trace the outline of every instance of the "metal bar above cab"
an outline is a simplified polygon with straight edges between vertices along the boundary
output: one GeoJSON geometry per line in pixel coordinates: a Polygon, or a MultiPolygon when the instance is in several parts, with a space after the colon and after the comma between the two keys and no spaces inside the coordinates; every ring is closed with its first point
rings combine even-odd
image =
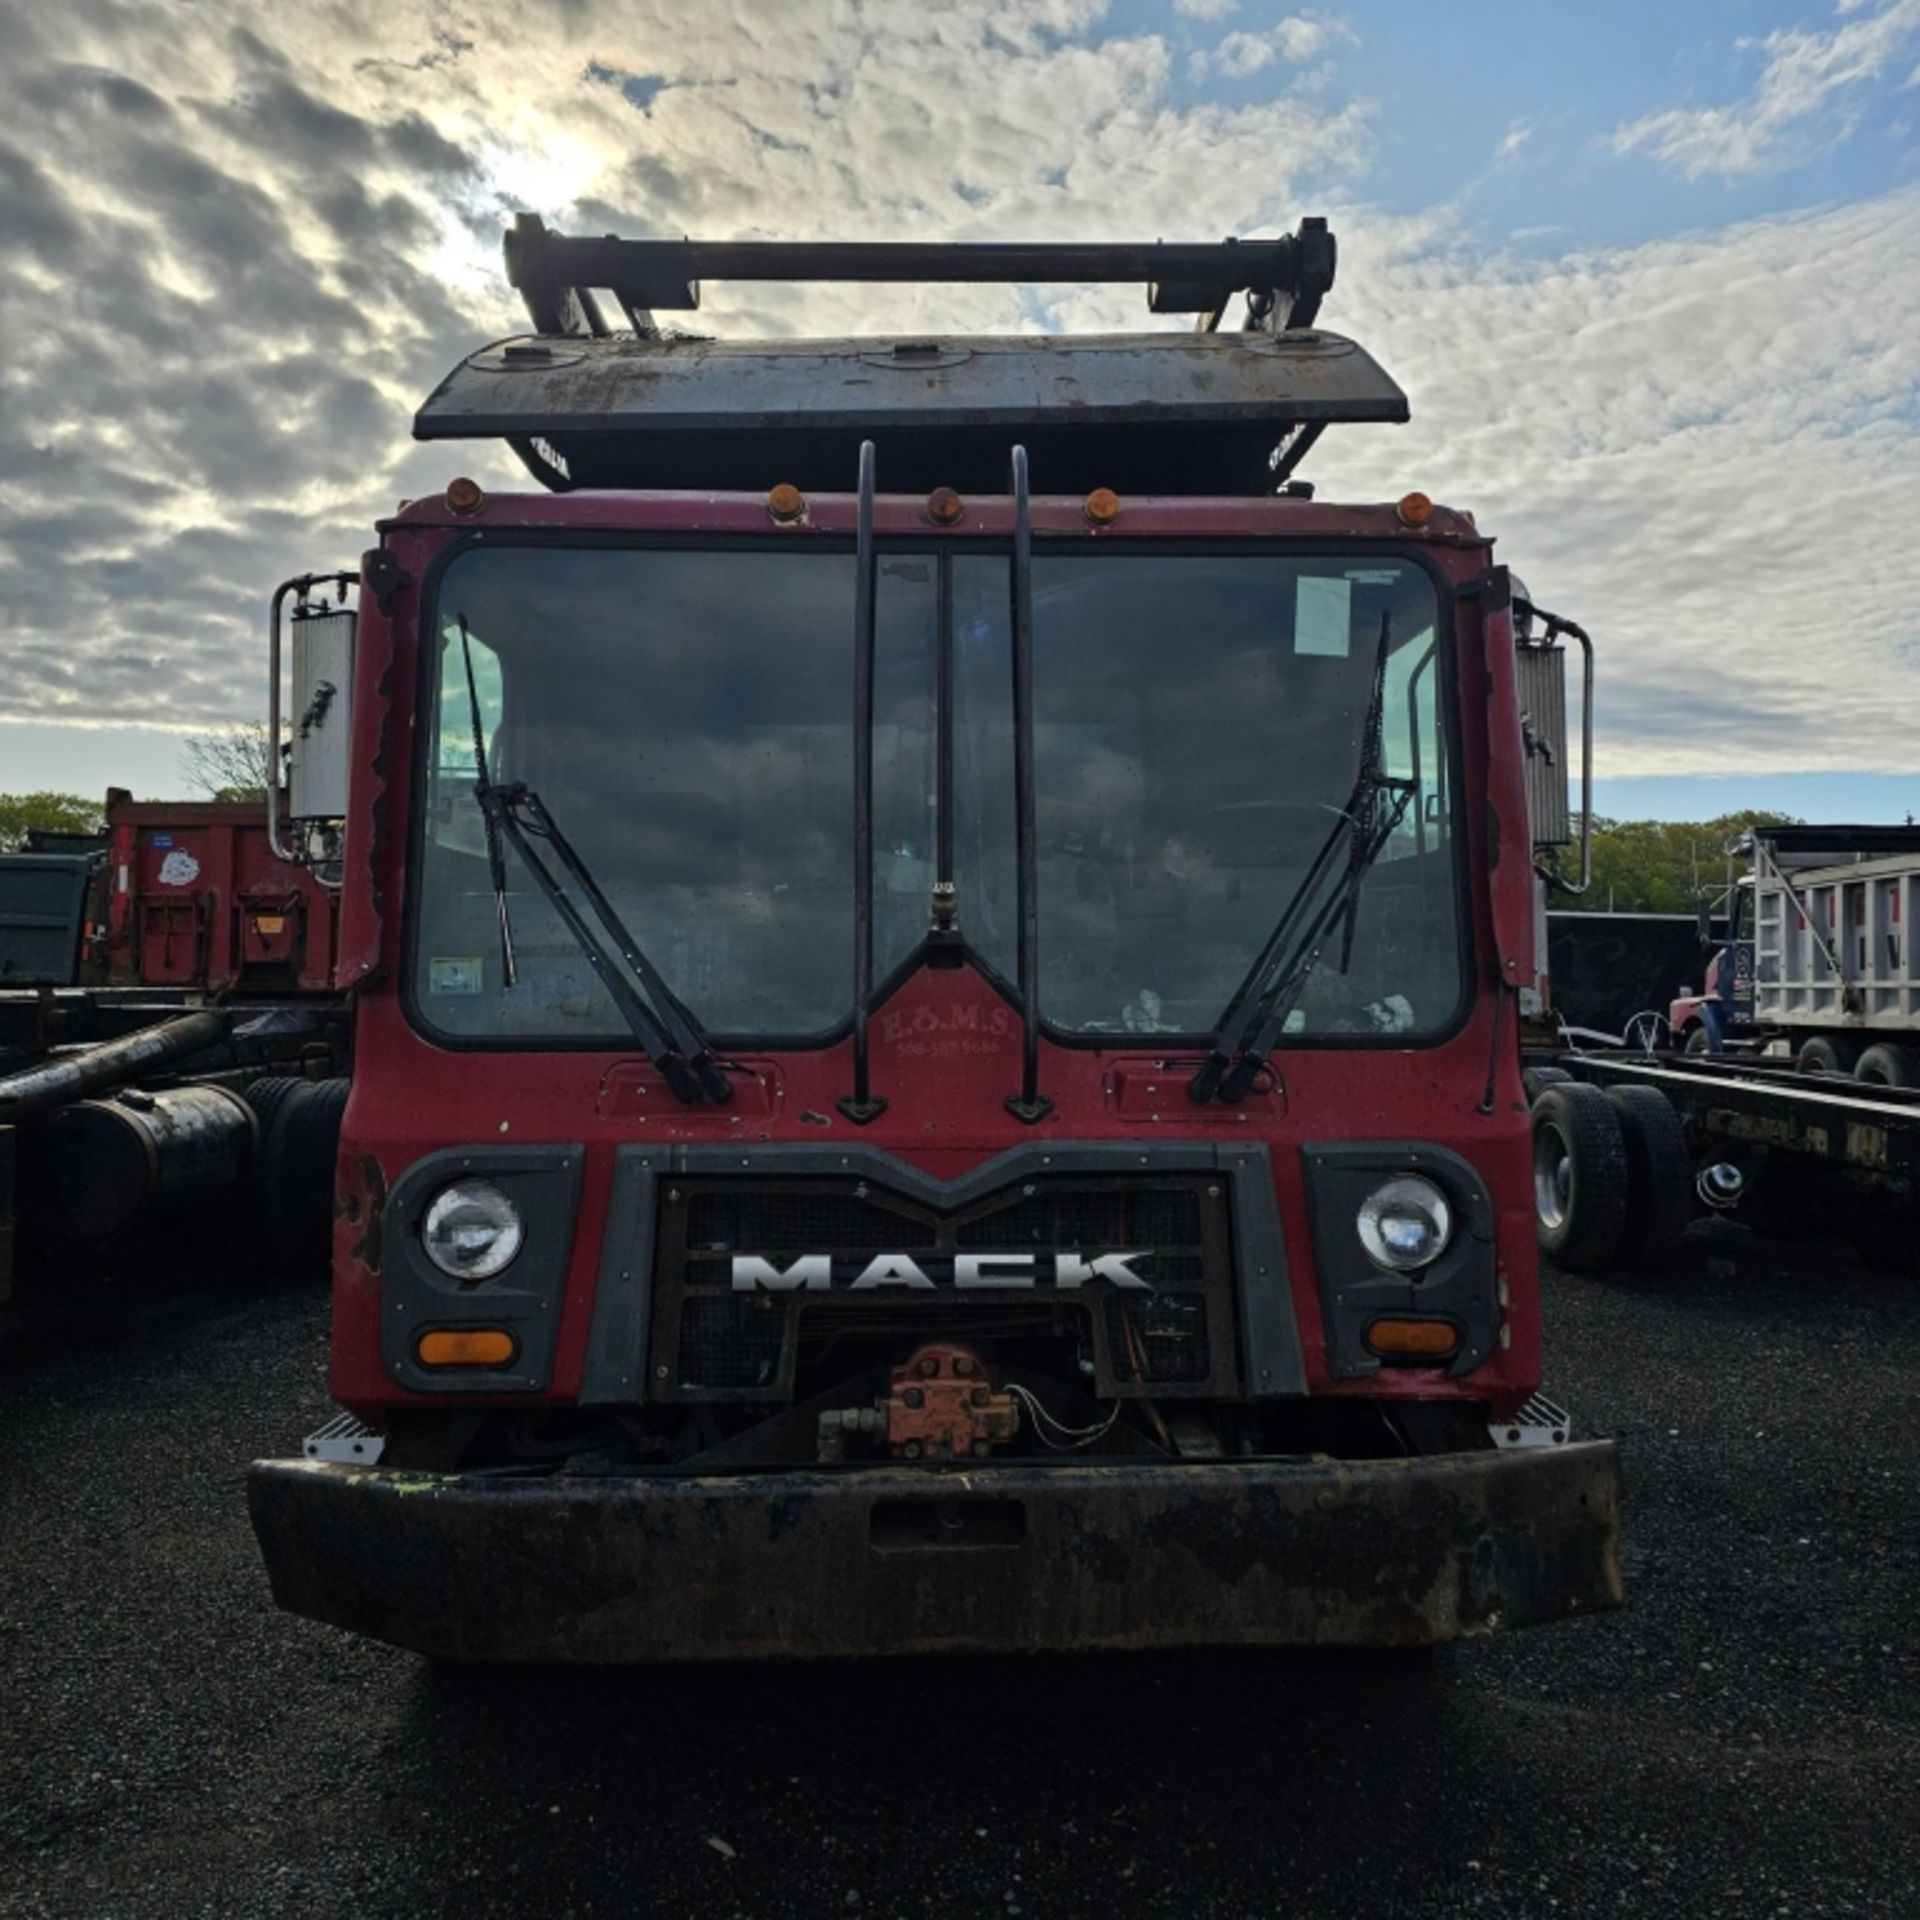
{"type": "Polygon", "coordinates": [[[506,242],[507,274],[541,331],[572,331],[569,295],[596,288],[610,288],[629,310],[696,311],[702,280],[916,284],[1140,283],[1149,286],[1152,311],[1167,313],[1213,312],[1235,291],[1271,293],[1292,304],[1279,325],[1307,326],[1335,276],[1335,240],[1324,218],[1305,218],[1297,233],[1273,239],[1188,243],[1145,242],[1031,243],[708,241],[569,236],[549,231],[536,214],[518,214],[506,242]]]}

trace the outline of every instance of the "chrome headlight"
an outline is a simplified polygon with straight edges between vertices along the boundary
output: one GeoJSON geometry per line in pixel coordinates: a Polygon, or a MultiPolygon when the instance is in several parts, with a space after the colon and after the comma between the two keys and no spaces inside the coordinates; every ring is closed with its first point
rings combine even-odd
{"type": "Polygon", "coordinates": [[[498,1187],[481,1180],[461,1180],[442,1189],[429,1206],[422,1227],[422,1241],[429,1258],[443,1272],[459,1280],[478,1281],[497,1275],[514,1259],[523,1244],[524,1227],[516,1207],[498,1187]]]}
{"type": "Polygon", "coordinates": [[[1414,1271],[1430,1265],[1446,1248],[1452,1233],[1451,1207],[1435,1183],[1414,1174],[1392,1178],[1376,1189],[1360,1207],[1356,1223],[1359,1238],[1368,1256],[1379,1266],[1398,1271],[1414,1271]]]}

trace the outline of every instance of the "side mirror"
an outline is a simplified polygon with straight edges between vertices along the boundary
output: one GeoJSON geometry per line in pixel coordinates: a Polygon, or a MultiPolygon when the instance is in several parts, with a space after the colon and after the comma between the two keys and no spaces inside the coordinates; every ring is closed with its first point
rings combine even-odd
{"type": "Polygon", "coordinates": [[[1698,939],[1702,949],[1711,949],[1715,943],[1711,904],[1703,899],[1698,905],[1697,913],[1698,939]]]}

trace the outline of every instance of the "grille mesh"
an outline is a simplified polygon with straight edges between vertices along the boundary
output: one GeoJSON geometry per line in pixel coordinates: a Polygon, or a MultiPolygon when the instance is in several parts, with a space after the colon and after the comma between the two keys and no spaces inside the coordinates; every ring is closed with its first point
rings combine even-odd
{"type": "Polygon", "coordinates": [[[1045,1247],[1176,1247],[1197,1245],[1201,1237],[1199,1198],[1191,1191],[1150,1188],[1113,1190],[1044,1190],[957,1228],[956,1243],[963,1248],[1040,1246],[1045,1247]]]}
{"type": "Polygon", "coordinates": [[[1078,1377],[1091,1347],[1095,1370],[1086,1382],[1103,1398],[1156,1394],[1230,1396],[1238,1394],[1232,1257],[1225,1179],[1205,1174],[1038,1174],[949,1214],[858,1177],[718,1175],[677,1181],[657,1217],[650,1388],[653,1398],[769,1402],[794,1398],[797,1368],[830,1365],[843,1353],[850,1369],[903,1358],[925,1339],[980,1339],[992,1365],[996,1340],[1028,1341],[1021,1364],[1036,1365],[1035,1343],[1058,1342],[1058,1364],[1078,1377]],[[1139,1253],[1152,1293],[1112,1287],[1100,1278],[1081,1288],[1056,1288],[1049,1254],[1139,1253]],[[957,1290],[953,1283],[953,1258],[962,1251],[1033,1252],[1032,1286],[957,1290]],[[786,1270],[796,1258],[827,1256],[833,1285],[735,1292],[733,1257],[752,1254],[786,1270]],[[849,1286],[870,1257],[884,1251],[911,1256],[933,1284],[925,1288],[849,1286]]]}
{"type": "Polygon", "coordinates": [[[772,1386],[779,1371],[784,1333],[784,1315],[760,1298],[710,1295],[688,1297],[683,1306],[680,1327],[680,1384],[695,1388],[751,1388],[772,1386]]]}
{"type": "Polygon", "coordinates": [[[1116,1368],[1127,1376],[1155,1384],[1205,1381],[1211,1370],[1205,1295],[1196,1291],[1164,1292],[1152,1296],[1114,1295],[1107,1302],[1109,1339],[1116,1368]]]}
{"type": "Polygon", "coordinates": [[[763,1254],[837,1250],[853,1251],[910,1250],[930,1247],[936,1242],[932,1223],[851,1193],[750,1189],[698,1191],[689,1205],[686,1238],[687,1250],[727,1249],[763,1254]]]}

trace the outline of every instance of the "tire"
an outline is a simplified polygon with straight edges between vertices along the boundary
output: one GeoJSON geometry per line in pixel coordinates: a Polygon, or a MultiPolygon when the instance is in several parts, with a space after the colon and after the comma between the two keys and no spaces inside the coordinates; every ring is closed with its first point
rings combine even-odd
{"type": "Polygon", "coordinates": [[[1524,1067],[1522,1075],[1523,1087],[1530,1105],[1546,1086],[1565,1084],[1571,1081],[1572,1077],[1567,1071],[1553,1066],[1524,1067]]]}
{"type": "Polygon", "coordinates": [[[1541,1249],[1557,1266],[1574,1273],[1599,1273],[1612,1264],[1626,1228],[1630,1189],[1627,1152],[1618,1113],[1604,1091],[1578,1082],[1544,1088],[1533,1107],[1536,1216],[1541,1249]]]}
{"type": "Polygon", "coordinates": [[[1706,1055],[1711,1049],[1710,1037],[1704,1025],[1696,1024],[1687,1029],[1686,1038],[1682,1051],[1688,1055],[1706,1055]]]}
{"type": "Polygon", "coordinates": [[[1861,1044],[1849,1034],[1814,1034],[1802,1042],[1796,1056],[1796,1071],[1802,1074],[1851,1075],[1861,1052],[1861,1044]]]}
{"type": "Polygon", "coordinates": [[[1627,1218],[1616,1257],[1618,1266],[1643,1271],[1660,1271],[1671,1264],[1693,1215],[1693,1167],[1683,1124],[1666,1097],[1653,1087],[1623,1086],[1606,1090],[1620,1123],[1628,1170],[1627,1218]]]}
{"type": "Polygon", "coordinates": [[[344,1077],[316,1081],[278,1076],[253,1081],[245,1094],[260,1123],[260,1146],[255,1168],[253,1200],[260,1235],[272,1257],[291,1272],[323,1275],[329,1267],[336,1154],[349,1083],[344,1077]]]}
{"type": "Polygon", "coordinates": [[[1907,1047],[1892,1042],[1881,1042],[1868,1047],[1861,1053],[1854,1067],[1854,1077],[1863,1083],[1898,1088],[1920,1088],[1920,1057],[1907,1047]]]}

